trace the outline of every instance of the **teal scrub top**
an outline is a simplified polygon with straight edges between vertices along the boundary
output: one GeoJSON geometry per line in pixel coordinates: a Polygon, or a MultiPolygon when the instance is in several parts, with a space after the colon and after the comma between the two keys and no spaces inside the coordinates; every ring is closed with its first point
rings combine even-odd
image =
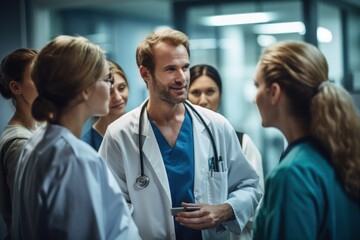
{"type": "Polygon", "coordinates": [[[358,222],[360,218],[360,204],[346,192],[328,159],[319,146],[312,138],[308,137],[299,140],[289,145],[282,158],[279,165],[270,173],[266,181],[265,192],[264,198],[255,221],[254,230],[254,239],[337,239],[360,239],[360,226],[358,222]]]}

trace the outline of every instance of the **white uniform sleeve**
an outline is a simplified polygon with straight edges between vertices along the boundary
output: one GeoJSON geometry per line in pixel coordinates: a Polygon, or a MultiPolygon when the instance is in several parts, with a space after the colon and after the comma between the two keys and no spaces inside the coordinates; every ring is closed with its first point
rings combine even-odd
{"type": "Polygon", "coordinates": [[[232,232],[238,234],[242,231],[249,220],[254,214],[262,195],[262,193],[258,185],[259,177],[254,169],[247,160],[240,146],[235,132],[228,122],[224,127],[224,129],[225,153],[222,153],[223,156],[227,156],[228,166],[228,198],[226,202],[232,206],[235,216],[235,220],[224,222],[223,225],[232,232]]]}
{"type": "Polygon", "coordinates": [[[249,162],[255,170],[259,176],[259,186],[261,191],[264,192],[264,179],[263,168],[262,157],[259,151],[256,146],[251,139],[247,134],[243,134],[243,143],[242,147],[244,154],[249,162]]]}
{"type": "Polygon", "coordinates": [[[109,131],[107,131],[104,137],[101,145],[98,152],[100,156],[104,159],[109,168],[113,174],[117,183],[118,183],[123,193],[124,197],[127,202],[130,202],[130,199],[129,194],[127,188],[126,179],[122,158],[122,150],[118,145],[116,141],[112,138],[112,136],[109,131]]]}

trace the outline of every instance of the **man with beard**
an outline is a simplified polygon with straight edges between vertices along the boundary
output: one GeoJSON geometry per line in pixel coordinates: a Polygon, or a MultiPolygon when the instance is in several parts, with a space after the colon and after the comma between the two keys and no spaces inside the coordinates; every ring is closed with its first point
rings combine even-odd
{"type": "Polygon", "coordinates": [[[143,239],[228,239],[230,232],[239,234],[253,213],[262,195],[258,188],[258,176],[245,158],[239,144],[234,130],[226,119],[219,114],[207,109],[193,105],[186,100],[188,91],[190,59],[189,42],[187,36],[181,32],[171,29],[151,33],[136,49],[136,58],[139,71],[149,90],[149,98],[137,108],[124,115],[109,126],[99,150],[100,155],[105,159],[113,171],[129,205],[134,208],[133,217],[143,239]],[[183,207],[183,210],[194,210],[172,213],[170,208],[183,207]]]}

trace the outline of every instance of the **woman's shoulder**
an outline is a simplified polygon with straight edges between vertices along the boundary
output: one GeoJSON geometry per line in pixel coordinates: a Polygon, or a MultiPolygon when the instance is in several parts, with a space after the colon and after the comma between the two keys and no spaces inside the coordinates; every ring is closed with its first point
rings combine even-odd
{"type": "Polygon", "coordinates": [[[0,144],[4,142],[10,141],[10,140],[18,138],[19,139],[29,139],[33,133],[33,132],[26,128],[22,126],[18,125],[7,125],[4,129],[4,130],[0,137],[0,144]]]}
{"type": "Polygon", "coordinates": [[[45,151],[49,153],[52,152],[53,156],[59,162],[53,164],[66,164],[71,163],[71,161],[89,162],[94,161],[98,161],[99,157],[96,151],[87,143],[81,140],[70,132],[69,130],[61,126],[57,126],[53,125],[48,127],[41,141],[37,146],[37,150],[45,151]]]}
{"type": "Polygon", "coordinates": [[[296,182],[301,181],[317,183],[320,181],[325,183],[331,179],[335,179],[335,173],[333,168],[329,162],[326,156],[315,146],[310,142],[300,144],[292,149],[281,161],[277,167],[269,174],[269,178],[275,181],[279,180],[282,181],[292,181],[296,182]]]}
{"type": "Polygon", "coordinates": [[[81,140],[74,136],[68,136],[70,137],[66,137],[67,147],[70,148],[73,153],[75,158],[79,161],[86,162],[97,162],[101,159],[100,158],[98,154],[91,145],[88,144],[88,143],[81,140]]]}
{"type": "Polygon", "coordinates": [[[326,168],[332,168],[327,158],[326,154],[322,150],[315,142],[311,141],[307,141],[299,144],[292,148],[289,152],[284,158],[282,162],[285,162],[284,167],[288,165],[292,166],[295,168],[297,167],[324,170],[326,168]]]}

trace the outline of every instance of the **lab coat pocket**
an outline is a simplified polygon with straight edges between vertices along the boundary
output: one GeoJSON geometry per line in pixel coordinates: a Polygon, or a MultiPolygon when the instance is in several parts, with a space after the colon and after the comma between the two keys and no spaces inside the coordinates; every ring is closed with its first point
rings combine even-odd
{"type": "MultiPolygon", "coordinates": [[[[203,239],[216,240],[225,240],[229,239],[229,233],[224,227],[223,230],[219,231],[216,229],[203,230],[203,239]]],[[[218,225],[221,226],[223,225],[218,225]]]]}
{"type": "Polygon", "coordinates": [[[223,172],[208,172],[207,181],[207,191],[209,204],[220,204],[224,202],[227,199],[228,191],[227,170],[223,172]]]}

